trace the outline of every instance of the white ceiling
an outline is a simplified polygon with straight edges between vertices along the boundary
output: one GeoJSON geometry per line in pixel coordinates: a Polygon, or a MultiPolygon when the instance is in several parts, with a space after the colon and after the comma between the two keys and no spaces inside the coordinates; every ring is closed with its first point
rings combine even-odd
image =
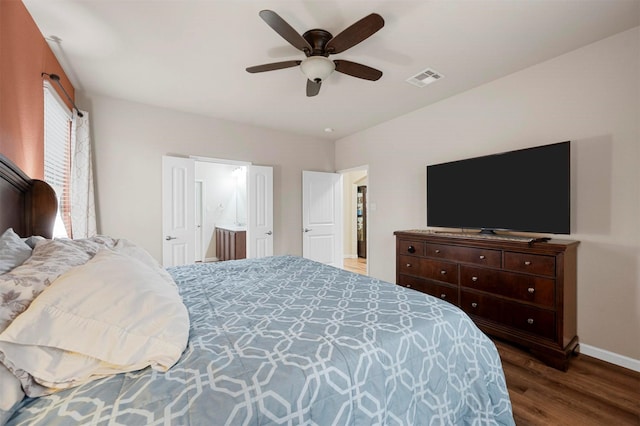
{"type": "Polygon", "coordinates": [[[194,113],[334,140],[541,62],[640,24],[640,0],[453,0],[421,1],[329,0],[323,1],[215,0],[22,0],[44,36],[58,41],[49,43],[77,90],[194,113]],[[375,11],[385,19],[385,27],[361,44],[330,58],[351,60],[379,69],[385,74],[375,83],[335,72],[325,81],[318,96],[309,98],[305,94],[306,79],[296,67],[251,75],[244,70],[247,66],[304,58],[304,54],[292,47],[266,24],[257,14],[262,8],[275,11],[300,33],[313,28],[322,28],[335,35],[359,19],[375,11]],[[404,81],[427,67],[444,74],[444,79],[423,88],[414,87],[404,81]],[[335,128],[334,133],[324,133],[326,127],[335,128]]]}

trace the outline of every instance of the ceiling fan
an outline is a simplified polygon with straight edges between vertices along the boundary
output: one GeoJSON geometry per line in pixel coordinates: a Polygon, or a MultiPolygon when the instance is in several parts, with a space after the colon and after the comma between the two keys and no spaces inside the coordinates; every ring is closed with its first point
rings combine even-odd
{"type": "Polygon", "coordinates": [[[376,81],[382,76],[382,71],[357,63],[345,60],[329,60],[328,55],[341,53],[363,41],[381,29],[384,25],[384,20],[380,15],[373,13],[363,18],[350,26],[334,37],[328,31],[321,29],[312,29],[301,35],[276,13],[270,10],[262,10],[258,14],[266,23],[290,44],[304,53],[307,58],[303,60],[292,60],[253,66],[245,69],[250,73],[256,73],[300,66],[301,70],[307,77],[306,95],[310,97],[318,94],[322,83],[334,70],[355,77],[367,80],[376,81]]]}

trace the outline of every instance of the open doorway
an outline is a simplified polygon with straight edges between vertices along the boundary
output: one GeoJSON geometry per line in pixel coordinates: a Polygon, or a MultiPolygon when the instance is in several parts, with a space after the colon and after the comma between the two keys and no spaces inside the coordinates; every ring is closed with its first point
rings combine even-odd
{"type": "Polygon", "coordinates": [[[343,204],[344,256],[344,269],[364,275],[368,275],[369,268],[368,253],[368,236],[369,232],[368,209],[368,204],[367,195],[369,190],[368,177],[368,165],[355,168],[339,172],[343,175],[343,192],[344,200],[343,204]]]}
{"type": "Polygon", "coordinates": [[[196,190],[196,262],[207,262],[240,258],[246,257],[246,250],[235,250],[235,246],[246,248],[247,200],[247,167],[243,165],[196,161],[195,166],[196,190]],[[228,238],[233,238],[234,253],[226,253],[223,247],[218,247],[222,240],[216,235],[222,233],[228,238]]]}
{"type": "Polygon", "coordinates": [[[258,166],[243,162],[195,157],[162,156],[162,183],[163,265],[167,267],[209,261],[264,257],[273,255],[273,168],[269,166],[258,166]],[[222,247],[226,255],[220,256],[222,247]]]}

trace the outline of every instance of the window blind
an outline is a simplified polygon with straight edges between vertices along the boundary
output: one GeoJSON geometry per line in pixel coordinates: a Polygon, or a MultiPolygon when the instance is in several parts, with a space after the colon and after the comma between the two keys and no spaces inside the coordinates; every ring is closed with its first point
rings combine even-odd
{"type": "Polygon", "coordinates": [[[71,134],[71,113],[52,86],[45,80],[44,88],[44,180],[53,187],[57,195],[59,204],[58,215],[54,229],[54,236],[59,237],[71,236],[70,205],[70,190],[71,134]]]}

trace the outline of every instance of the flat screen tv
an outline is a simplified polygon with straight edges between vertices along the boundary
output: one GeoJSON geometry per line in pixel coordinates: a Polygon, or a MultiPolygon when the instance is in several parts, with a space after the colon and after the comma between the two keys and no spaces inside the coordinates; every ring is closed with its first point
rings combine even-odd
{"type": "Polygon", "coordinates": [[[570,234],[570,141],[552,144],[491,155],[426,166],[427,184],[427,226],[434,227],[477,229],[484,233],[491,233],[497,230],[560,234],[570,234]]]}

